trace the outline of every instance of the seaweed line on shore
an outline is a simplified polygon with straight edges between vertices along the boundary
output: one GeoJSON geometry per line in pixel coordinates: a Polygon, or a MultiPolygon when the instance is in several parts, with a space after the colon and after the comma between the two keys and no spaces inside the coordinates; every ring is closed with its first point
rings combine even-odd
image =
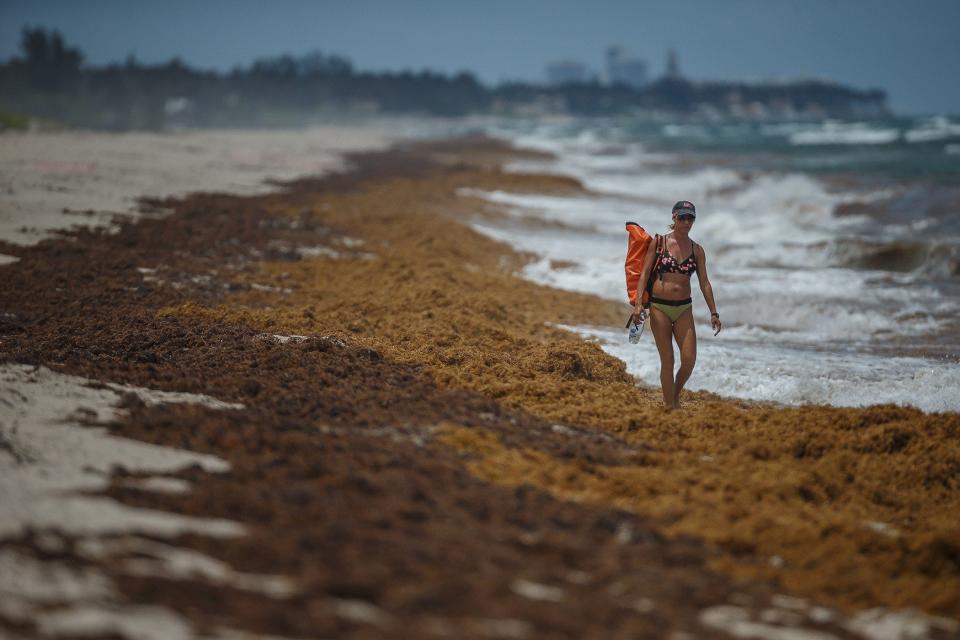
{"type": "MultiPolygon", "coordinates": [[[[490,214],[489,204],[456,194],[465,188],[574,193],[579,185],[564,177],[506,173],[499,166],[516,152],[483,139],[428,143],[354,157],[354,171],[289,184],[283,193],[244,198],[210,194],[163,202],[171,217],[122,225],[116,236],[85,230],[20,251],[20,263],[3,267],[0,361],[38,365],[106,381],[203,394],[246,405],[244,410],[216,411],[203,407],[130,404],[130,416],[109,426],[120,435],[222,456],[232,471],[215,477],[196,469],[178,474],[194,487],[188,496],[137,491],[116,480],[109,495],[128,504],[239,520],[253,530],[247,538],[228,542],[187,535],[181,542],[247,572],[295,575],[307,616],[299,622],[283,602],[231,591],[224,612],[243,628],[294,636],[353,631],[361,609],[342,602],[377,602],[379,614],[365,610],[374,638],[403,622],[417,636],[451,623],[466,635],[488,636],[464,601],[501,620],[533,620],[535,629],[586,636],[581,608],[622,626],[594,637],[630,637],[673,627],[707,637],[693,612],[733,597],[732,576],[758,609],[780,590],[850,612],[869,607],[913,608],[960,618],[959,417],[891,406],[858,409],[757,407],[703,393],[687,395],[683,413],[662,416],[653,390],[638,387],[619,362],[553,323],[611,325],[621,320],[622,307],[594,298],[533,285],[515,275],[525,258],[467,228],[463,221],[490,214]],[[566,616],[536,603],[517,609],[516,591],[551,598],[559,592],[528,587],[548,583],[581,604],[566,616]],[[657,602],[657,614],[638,620],[616,612],[642,597],[657,602]],[[503,594],[507,566],[522,569],[524,583],[503,594]],[[324,551],[322,563],[304,566],[303,559],[324,551]],[[589,577],[582,589],[563,572],[589,577]]],[[[115,568],[110,574],[131,598],[164,602],[202,627],[213,624],[214,610],[190,603],[212,597],[212,587],[131,575],[115,568]]],[[[32,534],[0,545],[34,549],[32,534]]]]}

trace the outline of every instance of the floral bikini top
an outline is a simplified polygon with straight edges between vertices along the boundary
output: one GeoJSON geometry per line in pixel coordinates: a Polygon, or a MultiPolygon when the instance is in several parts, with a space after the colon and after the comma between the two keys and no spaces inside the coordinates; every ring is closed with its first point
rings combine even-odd
{"type": "Polygon", "coordinates": [[[659,261],[656,266],[655,272],[661,275],[665,273],[678,273],[690,277],[697,271],[696,252],[695,253],[696,245],[691,239],[692,252],[683,262],[678,262],[665,247],[665,237],[660,237],[660,242],[658,246],[659,261]]]}

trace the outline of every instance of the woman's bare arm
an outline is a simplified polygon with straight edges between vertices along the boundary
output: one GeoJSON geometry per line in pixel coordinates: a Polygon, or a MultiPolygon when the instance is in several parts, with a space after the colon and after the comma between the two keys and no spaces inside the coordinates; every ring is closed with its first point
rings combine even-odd
{"type": "Polygon", "coordinates": [[[657,237],[655,236],[651,241],[651,247],[648,248],[641,271],[640,276],[634,314],[635,321],[639,323],[642,310],[642,300],[646,285],[653,267],[657,246],[657,237]]]}
{"type": "Polygon", "coordinates": [[[705,252],[699,244],[694,244],[694,250],[696,253],[698,282],[711,313],[711,325],[715,331],[715,335],[719,333],[721,327],[714,297],[712,286],[709,280],[706,261],[705,252]]]}

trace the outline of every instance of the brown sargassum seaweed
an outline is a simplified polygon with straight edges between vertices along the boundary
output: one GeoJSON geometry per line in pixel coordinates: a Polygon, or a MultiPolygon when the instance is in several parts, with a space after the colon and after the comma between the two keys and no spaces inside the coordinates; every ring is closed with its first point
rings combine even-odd
{"type": "MultiPolygon", "coordinates": [[[[361,240],[369,258],[263,262],[255,276],[293,294],[244,291],[211,308],[187,303],[164,313],[228,320],[277,333],[336,335],[370,347],[397,361],[425,366],[441,388],[470,390],[556,423],[604,430],[645,449],[640,462],[612,465],[586,463],[505,444],[485,432],[448,429],[442,438],[448,445],[477,455],[468,465],[479,478],[511,486],[533,485],[564,499],[620,507],[652,518],[668,533],[694,536],[719,544],[727,553],[714,565],[734,575],[775,577],[792,593],[853,609],[872,606],[913,607],[960,617],[960,414],[932,414],[890,405],[853,409],[816,406],[785,408],[726,400],[707,393],[687,394],[685,410],[668,416],[660,411],[656,390],[639,387],[620,363],[589,343],[550,324],[618,323],[627,308],[586,296],[537,286],[517,278],[516,267],[524,259],[464,225],[473,216],[494,215],[483,202],[456,194],[459,188],[576,193],[581,186],[563,177],[506,173],[485,153],[466,150],[428,175],[381,181],[347,193],[325,194],[310,204],[310,219],[361,240]]],[[[707,376],[723,363],[700,362],[694,375],[707,376]]],[[[278,207],[276,215],[300,216],[303,209],[278,207]]]]}
{"type": "MultiPolygon", "coordinates": [[[[116,235],[83,231],[33,248],[1,247],[22,260],[1,272],[0,360],[36,364],[99,379],[202,393],[246,404],[245,411],[219,412],[192,407],[145,407],[130,399],[130,420],[110,427],[127,436],[222,455],[234,468],[222,478],[189,470],[195,489],[186,497],[134,492],[117,483],[111,495],[131,504],[237,519],[252,528],[248,539],[227,543],[192,537],[180,541],[244,570],[295,574],[305,593],[295,616],[287,604],[117,574],[130,599],[163,602],[200,621],[229,615],[244,628],[291,635],[345,634],[334,604],[308,595],[377,602],[403,620],[412,637],[429,631],[424,611],[469,617],[471,608],[536,622],[536,628],[585,637],[641,637],[681,623],[701,606],[720,601],[734,588],[763,599],[778,590],[850,611],[869,607],[914,608],[960,618],[960,417],[886,405],[857,409],[811,406],[788,408],[723,399],[708,393],[686,393],[683,411],[663,415],[656,390],[638,386],[620,362],[556,324],[621,325],[626,307],[593,297],[533,285],[516,274],[527,258],[471,230],[466,222],[504,214],[461,188],[578,194],[583,187],[567,177],[504,172],[502,162],[518,153],[483,139],[431,143],[355,157],[353,171],[292,183],[281,193],[250,198],[205,194],[159,203],[173,215],[122,227],[116,235]],[[581,587],[566,619],[554,610],[520,610],[493,578],[525,561],[528,572],[573,571],[594,581],[581,587]],[[669,597],[652,615],[625,619],[617,602],[654,585],[669,597]],[[620,530],[631,530],[629,549],[608,541],[620,530]],[[305,336],[281,344],[270,335],[305,336]]],[[[694,375],[707,376],[722,364],[701,360],[694,375]]],[[[476,620],[456,626],[464,637],[471,636],[476,620]]],[[[30,548],[31,538],[8,543],[30,548]]]]}

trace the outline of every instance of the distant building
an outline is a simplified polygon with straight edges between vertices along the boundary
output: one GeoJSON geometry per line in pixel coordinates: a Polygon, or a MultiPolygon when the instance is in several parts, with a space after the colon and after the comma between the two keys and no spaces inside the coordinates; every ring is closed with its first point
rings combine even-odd
{"type": "Polygon", "coordinates": [[[680,72],[678,58],[675,50],[669,49],[667,58],[665,78],[676,80],[682,77],[680,72]]]}
{"type": "Polygon", "coordinates": [[[644,60],[631,56],[623,47],[615,46],[609,48],[606,53],[606,74],[608,85],[620,84],[635,88],[642,88],[649,83],[647,64],[644,60]]]}
{"type": "Polygon", "coordinates": [[[549,64],[546,68],[547,83],[551,85],[559,85],[577,83],[586,83],[591,79],[589,71],[583,64],[573,61],[559,61],[549,64]]]}

